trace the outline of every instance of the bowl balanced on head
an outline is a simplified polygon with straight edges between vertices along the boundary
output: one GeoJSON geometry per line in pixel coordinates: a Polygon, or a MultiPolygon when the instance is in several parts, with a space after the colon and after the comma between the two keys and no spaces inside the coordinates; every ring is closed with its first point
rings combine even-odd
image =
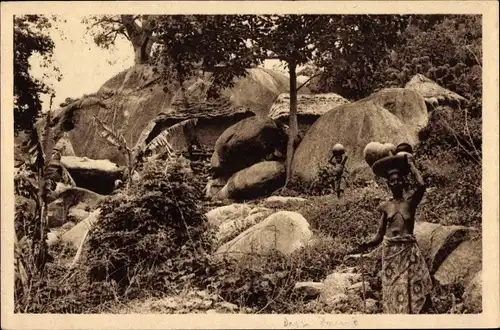
{"type": "Polygon", "coordinates": [[[426,186],[413,161],[413,148],[407,143],[402,143],[397,146],[375,142],[370,142],[364,150],[365,159],[372,169],[374,174],[385,179],[392,193],[392,199],[379,205],[380,218],[378,230],[373,239],[359,246],[360,252],[382,243],[383,249],[382,272],[382,292],[384,313],[397,314],[417,314],[425,311],[431,306],[430,295],[432,284],[428,268],[418,246],[414,233],[415,216],[416,210],[424,195],[426,186]],[[413,193],[407,197],[403,196],[409,187],[406,176],[412,172],[417,182],[417,186],[413,193]]]}

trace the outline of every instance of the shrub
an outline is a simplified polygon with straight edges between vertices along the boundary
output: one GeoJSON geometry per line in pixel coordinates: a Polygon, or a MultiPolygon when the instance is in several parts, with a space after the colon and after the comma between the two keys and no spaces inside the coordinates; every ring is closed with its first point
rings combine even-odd
{"type": "Polygon", "coordinates": [[[203,253],[210,249],[210,237],[204,234],[207,228],[206,221],[199,204],[201,193],[200,185],[194,178],[191,171],[175,160],[167,161],[157,160],[145,165],[142,180],[132,186],[128,193],[122,192],[106,200],[101,207],[101,219],[89,236],[88,249],[89,280],[94,281],[116,281],[121,293],[135,295],[146,289],[156,290],[173,289],[171,283],[200,266],[199,260],[203,260],[203,253]],[[159,282],[163,283],[163,287],[159,287],[159,282]]]}
{"type": "Polygon", "coordinates": [[[482,180],[481,149],[482,140],[481,131],[481,119],[472,117],[470,112],[464,110],[441,107],[432,112],[428,124],[419,134],[421,141],[416,149],[416,157],[425,180],[431,189],[427,192],[425,200],[419,210],[420,217],[426,221],[440,223],[446,225],[461,225],[481,227],[482,207],[482,195],[481,184],[482,180]]]}

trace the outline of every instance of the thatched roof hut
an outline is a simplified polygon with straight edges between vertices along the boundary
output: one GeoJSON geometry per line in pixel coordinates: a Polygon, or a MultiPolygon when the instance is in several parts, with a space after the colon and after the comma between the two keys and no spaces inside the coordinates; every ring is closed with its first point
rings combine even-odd
{"type": "MultiPolygon", "coordinates": [[[[309,116],[318,117],[336,107],[350,102],[338,94],[330,93],[326,94],[299,94],[297,97],[297,112],[298,116],[309,116]]],[[[277,98],[273,104],[269,113],[269,117],[276,120],[286,117],[287,118],[289,114],[290,104],[290,98],[289,93],[282,93],[277,98]]]]}
{"type": "MultiPolygon", "coordinates": [[[[203,92],[210,83],[210,76],[194,82],[187,82],[187,103],[183,105],[184,99],[176,100],[175,82],[162,83],[152,65],[135,65],[112,78],[104,84],[94,96],[80,99],[54,113],[55,118],[63,118],[64,130],[68,132],[76,155],[96,159],[108,159],[118,164],[124,165],[127,161],[119,150],[103,142],[92,122],[94,115],[109,126],[122,131],[125,138],[130,145],[134,145],[144,128],[161,113],[169,113],[164,125],[199,116],[205,119],[216,118],[220,121],[216,126],[228,125],[254,114],[266,116],[276,96],[288,90],[288,78],[282,74],[262,68],[249,69],[246,77],[236,78],[234,86],[223,90],[221,99],[213,102],[203,98],[203,92]],[[232,105],[227,105],[228,100],[232,105]]],[[[218,130],[207,127],[211,135],[217,134],[218,130]]]]}
{"type": "MultiPolygon", "coordinates": [[[[297,96],[298,100],[297,107],[297,113],[299,128],[299,132],[305,133],[314,122],[322,115],[338,106],[349,103],[350,102],[338,94],[330,93],[325,94],[300,94],[297,96]]],[[[281,93],[276,99],[269,112],[269,117],[275,120],[280,121],[286,124],[288,122],[290,105],[290,97],[288,93],[281,93]]]]}
{"type": "Polygon", "coordinates": [[[460,95],[447,89],[442,87],[435,82],[421,74],[416,74],[405,86],[405,88],[413,90],[419,94],[425,99],[427,104],[429,104],[433,106],[449,104],[453,104],[461,102],[466,101],[466,99],[460,95]]]}

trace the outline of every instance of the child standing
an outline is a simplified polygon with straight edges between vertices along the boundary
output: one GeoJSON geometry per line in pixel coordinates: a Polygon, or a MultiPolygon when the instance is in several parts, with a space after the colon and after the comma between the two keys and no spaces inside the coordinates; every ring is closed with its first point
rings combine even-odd
{"type": "MultiPolygon", "coordinates": [[[[339,199],[342,192],[344,191],[341,189],[341,179],[342,181],[344,170],[347,174],[349,172],[345,168],[345,164],[347,157],[345,154],[345,149],[342,144],[336,143],[332,150],[332,155],[329,161],[329,163],[333,165],[334,184],[334,188],[337,194],[339,199]]],[[[345,178],[343,179],[347,182],[345,178]]]]}

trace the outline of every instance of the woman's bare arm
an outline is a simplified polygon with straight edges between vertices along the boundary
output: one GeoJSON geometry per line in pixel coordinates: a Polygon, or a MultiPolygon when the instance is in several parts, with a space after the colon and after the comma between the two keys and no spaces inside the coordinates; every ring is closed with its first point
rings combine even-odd
{"type": "Polygon", "coordinates": [[[328,162],[333,165],[335,165],[335,163],[333,161],[335,156],[333,153],[332,155],[328,162]]]}
{"type": "Polygon", "coordinates": [[[411,158],[408,158],[408,163],[410,167],[410,170],[414,176],[417,182],[417,188],[416,190],[410,198],[409,200],[411,209],[415,210],[422,200],[426,190],[426,184],[411,158]]]}
{"type": "Polygon", "coordinates": [[[348,157],[346,156],[344,156],[342,161],[341,164],[344,165],[345,165],[346,162],[348,157]]]}
{"type": "Polygon", "coordinates": [[[380,244],[381,243],[386,232],[387,221],[387,217],[385,212],[383,212],[381,217],[379,221],[379,225],[377,233],[373,239],[366,243],[365,244],[366,247],[374,247],[380,244]]]}

